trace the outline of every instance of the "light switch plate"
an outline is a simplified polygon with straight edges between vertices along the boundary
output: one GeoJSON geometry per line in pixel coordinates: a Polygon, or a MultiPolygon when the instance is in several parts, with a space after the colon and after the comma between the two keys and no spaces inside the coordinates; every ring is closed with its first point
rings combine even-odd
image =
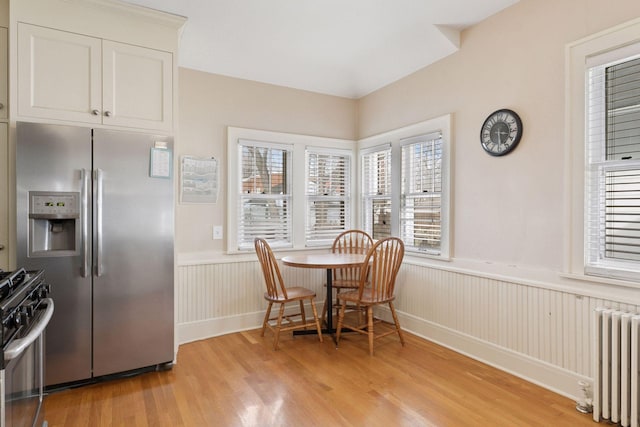
{"type": "Polygon", "coordinates": [[[214,240],[218,240],[223,238],[223,231],[222,226],[214,226],[213,229],[213,238],[214,240]]]}

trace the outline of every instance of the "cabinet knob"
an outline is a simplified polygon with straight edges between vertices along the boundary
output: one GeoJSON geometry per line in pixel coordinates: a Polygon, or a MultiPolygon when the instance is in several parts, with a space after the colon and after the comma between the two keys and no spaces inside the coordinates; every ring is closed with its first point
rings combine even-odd
{"type": "Polygon", "coordinates": [[[106,117],[111,117],[112,115],[113,114],[109,111],[105,111],[104,114],[106,117]]]}
{"type": "Polygon", "coordinates": [[[4,104],[2,103],[0,103],[0,110],[4,109],[4,104]]]}
{"type": "Polygon", "coordinates": [[[3,250],[5,249],[3,248],[5,248],[3,244],[0,244],[0,251],[3,250]]]}
{"type": "Polygon", "coordinates": [[[92,114],[97,116],[98,115],[100,114],[100,111],[96,109],[94,109],[93,111],[92,109],[92,114]]]}

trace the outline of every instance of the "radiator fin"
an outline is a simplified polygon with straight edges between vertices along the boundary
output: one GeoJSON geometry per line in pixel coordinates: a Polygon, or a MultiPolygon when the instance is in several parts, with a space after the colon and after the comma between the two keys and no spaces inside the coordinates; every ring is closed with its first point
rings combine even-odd
{"type": "Polygon", "coordinates": [[[593,319],[593,362],[594,383],[593,396],[593,420],[598,421],[605,420],[619,424],[624,427],[640,427],[639,418],[640,394],[638,378],[639,334],[640,315],[607,308],[598,307],[594,310],[593,319]]]}

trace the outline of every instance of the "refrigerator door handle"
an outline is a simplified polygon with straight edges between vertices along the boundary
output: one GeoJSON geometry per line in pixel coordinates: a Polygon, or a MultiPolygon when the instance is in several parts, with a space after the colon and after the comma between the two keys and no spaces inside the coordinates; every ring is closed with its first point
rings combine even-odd
{"type": "Polygon", "coordinates": [[[104,270],[102,259],[103,251],[103,238],[102,234],[103,218],[103,211],[102,207],[103,199],[103,170],[98,168],[96,171],[96,221],[97,257],[96,261],[97,265],[97,277],[103,276],[104,270]]]}
{"type": "Polygon", "coordinates": [[[81,187],[81,194],[82,212],[83,214],[81,227],[83,252],[82,269],[82,277],[88,277],[90,268],[89,251],[89,244],[88,227],[89,219],[88,198],[89,184],[90,186],[88,170],[82,168],[81,173],[81,178],[82,182],[81,187]]]}

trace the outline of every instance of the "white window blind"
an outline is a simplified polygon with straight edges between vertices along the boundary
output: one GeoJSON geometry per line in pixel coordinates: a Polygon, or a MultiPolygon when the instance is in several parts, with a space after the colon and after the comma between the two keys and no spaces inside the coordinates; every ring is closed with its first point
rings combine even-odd
{"type": "Polygon", "coordinates": [[[585,246],[586,272],[611,277],[634,278],[640,270],[640,58],[634,57],[592,67],[587,72],[587,110],[585,216],[585,246]]]}
{"type": "Polygon", "coordinates": [[[361,154],[362,192],[362,228],[369,233],[375,239],[380,239],[392,236],[391,235],[391,145],[386,145],[361,154]]]}
{"type": "Polygon", "coordinates": [[[291,186],[290,181],[292,152],[290,147],[280,145],[244,140],[240,140],[238,145],[241,176],[238,201],[238,246],[240,250],[253,248],[254,238],[259,237],[266,239],[272,247],[291,247],[291,186]]]}
{"type": "Polygon", "coordinates": [[[306,194],[307,202],[306,225],[306,242],[308,246],[331,244],[337,235],[351,227],[350,209],[351,191],[350,185],[351,179],[351,155],[337,150],[323,150],[311,148],[306,149],[306,194]]]}
{"type": "Polygon", "coordinates": [[[442,223],[442,166],[443,140],[440,132],[414,137],[401,141],[402,146],[401,155],[401,194],[400,217],[400,235],[409,251],[414,250],[439,255],[441,251],[442,223]]]}

